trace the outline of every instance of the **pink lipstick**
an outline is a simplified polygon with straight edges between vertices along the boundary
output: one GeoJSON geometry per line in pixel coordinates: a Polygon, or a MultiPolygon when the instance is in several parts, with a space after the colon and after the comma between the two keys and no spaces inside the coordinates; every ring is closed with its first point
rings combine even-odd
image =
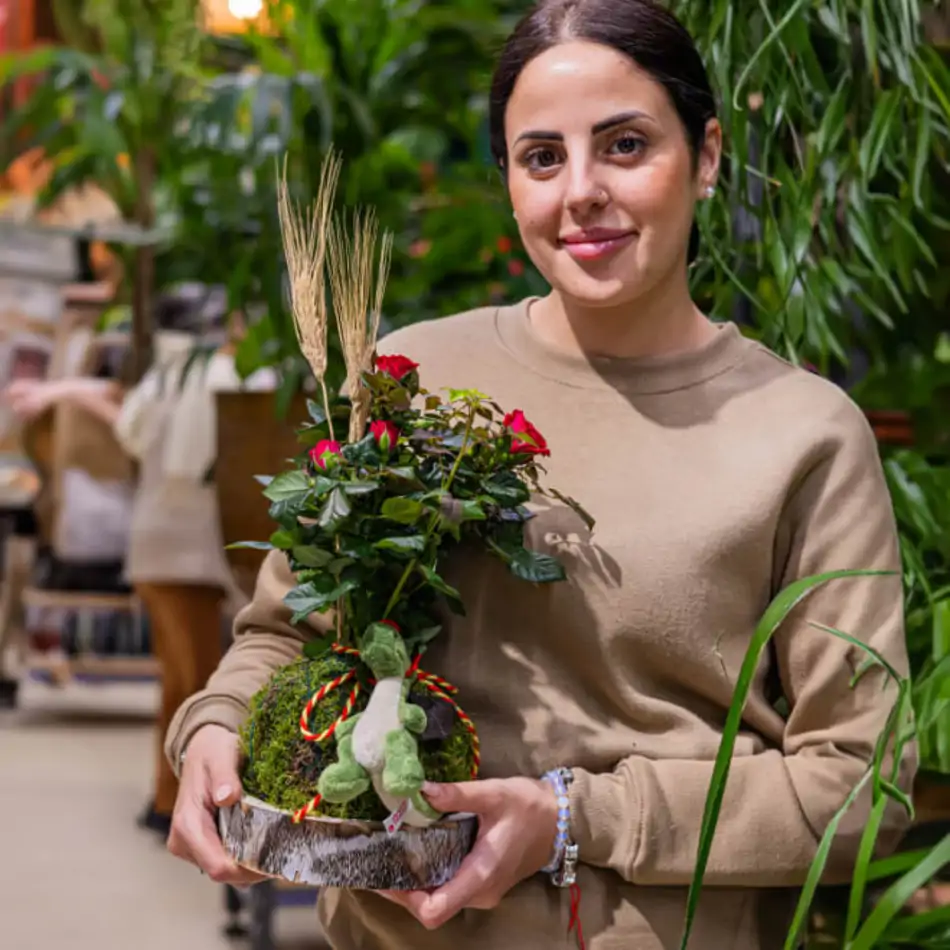
{"type": "Polygon", "coordinates": [[[637,235],[637,231],[603,228],[592,228],[581,230],[562,236],[559,241],[566,251],[576,260],[585,261],[598,260],[613,255],[627,246],[637,235]]]}

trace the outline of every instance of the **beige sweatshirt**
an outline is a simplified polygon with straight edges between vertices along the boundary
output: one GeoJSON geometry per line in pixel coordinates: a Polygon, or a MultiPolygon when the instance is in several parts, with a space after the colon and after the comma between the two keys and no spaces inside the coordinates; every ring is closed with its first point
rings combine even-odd
{"type": "MultiPolygon", "coordinates": [[[[529,524],[531,545],[564,557],[570,581],[536,588],[514,578],[493,558],[472,554],[457,561],[449,575],[468,603],[468,618],[454,618],[427,656],[427,667],[454,681],[482,736],[485,777],[540,774],[560,764],[574,767],[573,833],[581,849],[582,922],[590,950],[670,950],[678,945],[708,783],[735,680],[754,627],[775,592],[798,577],[834,569],[900,569],[895,526],[874,438],[860,410],[834,385],[784,362],[727,323],[701,351],[661,358],[588,361],[551,350],[530,329],[529,302],[409,327],[384,340],[380,349],[414,357],[426,388],[478,387],[509,409],[522,408],[549,441],[548,484],[579,499],[598,520],[592,537],[572,511],[544,506],[529,524]]],[[[896,577],[839,580],[814,594],[779,633],[748,702],[691,946],[701,950],[754,950],[781,946],[788,910],[829,820],[861,775],[895,695],[875,673],[848,687],[859,651],[807,625],[810,619],[843,629],[870,643],[905,671],[901,581],[896,577]],[[792,711],[786,720],[772,706],[784,694],[792,711]]],[[[370,893],[327,891],[321,898],[321,916],[334,950],[546,950],[577,945],[568,934],[569,898],[539,875],[516,888],[496,911],[467,911],[437,932],[427,932],[401,909],[370,893]]],[[[275,553],[265,562],[255,599],[238,621],[236,642],[207,688],[178,712],[167,745],[174,760],[198,727],[210,722],[238,728],[250,698],[276,668],[295,657],[312,629],[290,627],[281,599],[292,582],[285,562],[275,553]]],[[[833,861],[836,877],[846,873],[867,813],[859,805],[845,821],[833,861]]],[[[908,786],[916,763],[908,752],[903,783],[908,786]]],[[[899,831],[903,820],[895,810],[888,826],[899,831]]]]}

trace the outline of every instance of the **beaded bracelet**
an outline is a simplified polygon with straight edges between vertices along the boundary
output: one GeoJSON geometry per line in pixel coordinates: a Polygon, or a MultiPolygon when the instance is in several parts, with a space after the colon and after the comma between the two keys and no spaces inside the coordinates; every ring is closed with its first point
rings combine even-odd
{"type": "Polygon", "coordinates": [[[575,883],[578,858],[578,846],[570,839],[570,807],[568,789],[573,780],[573,773],[568,768],[559,768],[545,774],[541,779],[551,785],[557,797],[558,811],[557,832],[552,859],[542,870],[551,875],[552,883],[559,887],[569,887],[575,883]]]}

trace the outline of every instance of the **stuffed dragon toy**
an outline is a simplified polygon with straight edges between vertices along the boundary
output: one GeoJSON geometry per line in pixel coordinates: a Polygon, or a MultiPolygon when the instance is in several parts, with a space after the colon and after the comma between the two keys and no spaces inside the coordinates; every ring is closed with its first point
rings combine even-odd
{"type": "Polygon", "coordinates": [[[421,792],[425,777],[417,740],[425,731],[428,722],[423,708],[407,702],[412,681],[410,657],[403,639],[393,626],[380,622],[369,625],[361,640],[360,651],[362,660],[371,670],[376,682],[364,711],[342,723],[336,734],[338,761],[324,770],[319,781],[319,791],[325,801],[342,804],[351,801],[368,790],[371,785],[385,806],[410,826],[426,827],[441,816],[424,799],[421,792]]]}

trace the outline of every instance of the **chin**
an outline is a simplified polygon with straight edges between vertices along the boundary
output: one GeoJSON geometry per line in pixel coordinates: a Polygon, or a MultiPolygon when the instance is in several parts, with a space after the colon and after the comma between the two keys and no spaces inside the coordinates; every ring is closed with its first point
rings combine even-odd
{"type": "Polygon", "coordinates": [[[552,286],[564,297],[583,307],[598,308],[610,308],[631,303],[647,290],[642,281],[616,278],[607,278],[599,279],[588,275],[580,279],[575,276],[569,279],[551,281],[552,286]]]}

